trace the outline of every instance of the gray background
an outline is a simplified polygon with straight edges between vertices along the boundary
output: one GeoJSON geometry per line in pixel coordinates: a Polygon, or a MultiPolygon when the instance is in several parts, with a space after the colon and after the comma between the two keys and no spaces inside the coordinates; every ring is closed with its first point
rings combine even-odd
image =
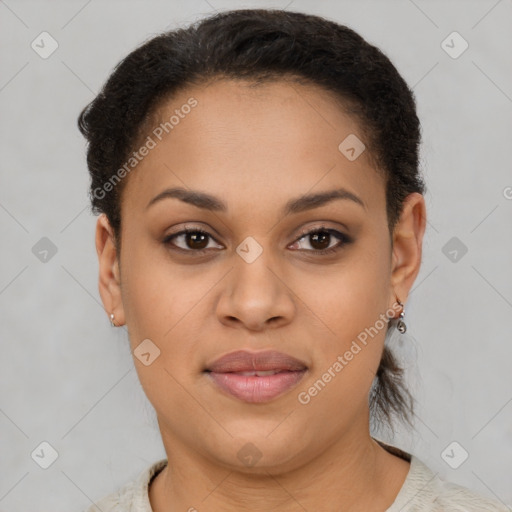
{"type": "MultiPolygon", "coordinates": [[[[217,9],[264,6],[316,13],[349,25],[386,52],[415,92],[423,128],[422,164],[428,188],[426,199],[429,216],[422,268],[406,307],[407,333],[401,349],[409,369],[408,378],[419,404],[414,432],[399,431],[393,443],[415,454],[443,477],[510,504],[512,500],[511,476],[512,438],[511,320],[512,316],[512,174],[511,170],[512,96],[512,5],[510,0],[450,1],[276,1],[272,2],[190,1],[26,1],[0,0],[1,75],[0,82],[1,133],[0,248],[0,328],[2,355],[0,362],[0,511],[78,511],[132,478],[164,454],[153,411],[138,384],[124,329],[112,329],[99,299],[94,234],[95,220],[88,208],[84,142],[75,125],[79,112],[93,97],[116,63],[139,43],[162,30],[184,25],[217,9]],[[45,60],[30,47],[42,31],[48,31],[60,46],[45,60]],[[470,456],[457,470],[450,467],[441,453],[455,440],[470,456]],[[470,45],[457,59],[447,54],[441,43],[456,30],[470,45]],[[30,455],[37,447],[42,462],[50,453],[38,447],[45,440],[58,452],[58,459],[47,469],[42,469],[30,455]],[[44,257],[45,237],[58,249],[44,257]]],[[[453,462],[463,453],[458,445],[450,454],[453,462]]],[[[461,49],[461,41],[447,39],[454,51],[461,49]]]]}

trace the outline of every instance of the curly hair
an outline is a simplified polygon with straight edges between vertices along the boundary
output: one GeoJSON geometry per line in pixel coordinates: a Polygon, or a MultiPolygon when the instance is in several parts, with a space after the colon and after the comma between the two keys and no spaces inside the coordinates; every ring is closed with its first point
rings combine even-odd
{"type": "MultiPolygon", "coordinates": [[[[256,84],[287,79],[317,86],[339,100],[340,106],[356,118],[365,136],[365,144],[375,170],[386,178],[386,210],[390,239],[402,211],[404,199],[412,192],[425,193],[425,185],[419,172],[420,127],[413,93],[387,56],[378,48],[370,44],[351,28],[318,16],[272,9],[241,9],[218,13],[185,27],[165,32],[146,41],[123,59],[115,68],[95,99],[83,109],[78,120],[79,129],[88,141],[87,162],[91,180],[89,191],[93,214],[105,213],[112,227],[118,250],[121,243],[121,199],[125,178],[114,186],[104,186],[129,157],[158,107],[174,95],[190,86],[221,78],[244,79],[256,84]]],[[[402,370],[389,347],[385,346],[369,398],[372,417],[392,426],[392,416],[396,415],[409,423],[413,412],[413,398],[402,381],[402,370]]]]}

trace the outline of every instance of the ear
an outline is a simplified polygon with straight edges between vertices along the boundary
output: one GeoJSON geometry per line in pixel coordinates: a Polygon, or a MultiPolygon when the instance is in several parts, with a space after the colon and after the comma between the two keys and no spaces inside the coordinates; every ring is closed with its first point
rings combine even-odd
{"type": "Polygon", "coordinates": [[[97,220],[95,240],[99,264],[99,291],[104,306],[109,317],[112,312],[115,316],[115,325],[122,326],[125,322],[124,310],[121,295],[119,263],[118,257],[114,241],[114,234],[107,217],[105,214],[101,214],[97,220]]]}
{"type": "Polygon", "coordinates": [[[422,194],[415,192],[407,196],[404,202],[400,219],[397,223],[393,232],[393,247],[391,277],[391,283],[393,296],[391,300],[394,304],[397,296],[402,303],[405,304],[411,288],[420,270],[422,254],[422,243],[426,225],[426,210],[424,198],[422,194]]]}

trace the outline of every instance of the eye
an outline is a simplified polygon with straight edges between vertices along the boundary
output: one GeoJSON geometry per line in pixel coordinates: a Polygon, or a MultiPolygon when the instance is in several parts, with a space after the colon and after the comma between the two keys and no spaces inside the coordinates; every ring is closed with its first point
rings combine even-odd
{"type": "Polygon", "coordinates": [[[214,240],[214,238],[206,231],[196,228],[188,228],[167,237],[163,241],[164,244],[173,246],[177,250],[185,252],[192,252],[202,254],[207,252],[209,239],[214,240]],[[183,247],[173,242],[174,239],[182,243],[183,247]]]}
{"type": "MultiPolygon", "coordinates": [[[[314,253],[320,255],[335,253],[344,246],[352,242],[352,238],[337,230],[322,226],[311,230],[302,232],[300,238],[295,241],[293,245],[299,244],[305,240],[307,240],[312,249],[306,249],[299,247],[299,249],[314,253]],[[337,244],[332,245],[333,238],[339,239],[337,244]]],[[[198,228],[187,228],[179,232],[168,236],[163,241],[164,245],[172,246],[171,248],[178,251],[198,254],[200,255],[208,252],[210,240],[216,241],[210,233],[198,228]]],[[[221,246],[216,248],[223,248],[221,246]]]]}
{"type": "Polygon", "coordinates": [[[334,229],[328,228],[322,226],[322,227],[317,228],[301,233],[301,237],[293,244],[298,244],[305,240],[307,240],[312,249],[306,249],[306,251],[315,253],[321,255],[334,253],[341,249],[344,246],[352,242],[351,238],[343,233],[334,229]],[[331,245],[332,239],[333,237],[339,240],[338,244],[331,245]]]}

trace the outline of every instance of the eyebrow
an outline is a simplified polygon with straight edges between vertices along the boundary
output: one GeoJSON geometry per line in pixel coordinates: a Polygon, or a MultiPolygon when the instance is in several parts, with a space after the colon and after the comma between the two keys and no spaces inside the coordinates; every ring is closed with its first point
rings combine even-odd
{"type": "MultiPolygon", "coordinates": [[[[288,201],[284,206],[282,210],[282,215],[296,214],[311,209],[317,208],[337,199],[342,200],[349,200],[361,206],[366,209],[365,203],[355,194],[343,188],[334,189],[334,190],[304,195],[288,201]]],[[[220,212],[227,212],[229,207],[220,199],[210,194],[195,190],[190,190],[178,187],[166,189],[149,201],[146,210],[151,206],[160,201],[169,198],[175,198],[199,208],[211,211],[220,212]]]]}

